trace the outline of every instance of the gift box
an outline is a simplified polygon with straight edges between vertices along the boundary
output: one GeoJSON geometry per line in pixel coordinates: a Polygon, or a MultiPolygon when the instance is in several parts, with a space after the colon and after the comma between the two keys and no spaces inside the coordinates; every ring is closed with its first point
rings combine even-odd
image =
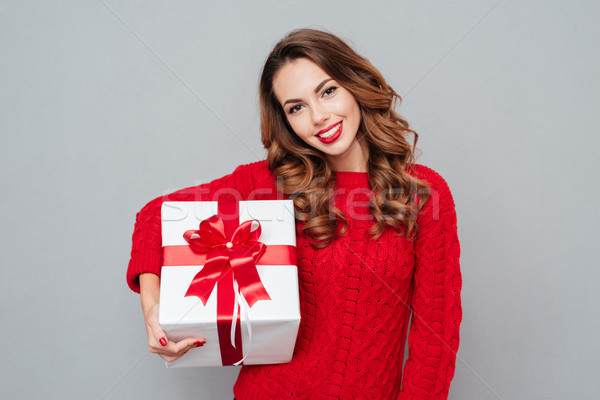
{"type": "Polygon", "coordinates": [[[261,200],[257,201],[221,201],[163,202],[161,210],[163,260],[160,289],[159,322],[170,340],[176,341],[195,336],[205,337],[206,342],[202,347],[190,349],[185,355],[175,361],[166,363],[166,367],[189,367],[285,363],[291,360],[299,328],[300,313],[293,200],[261,200]]]}

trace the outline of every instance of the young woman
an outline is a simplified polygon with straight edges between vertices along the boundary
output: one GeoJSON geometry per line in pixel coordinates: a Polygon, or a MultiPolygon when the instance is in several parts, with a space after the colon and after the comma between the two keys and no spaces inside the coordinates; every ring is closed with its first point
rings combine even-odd
{"type": "Polygon", "coordinates": [[[267,159],[239,166],[230,174],[206,184],[188,188],[152,200],[137,215],[127,279],[132,290],[140,292],[150,351],[171,362],[206,341],[198,336],[172,343],[158,324],[158,310],[161,256],[160,207],[163,201],[217,200],[218,196],[231,196],[239,200],[293,198],[297,225],[297,249],[302,319],[292,361],[285,364],[243,366],[233,390],[237,400],[266,399],[446,399],[454,373],[462,312],[460,295],[462,284],[459,262],[460,251],[455,208],[449,186],[437,172],[413,161],[418,136],[393,108],[401,99],[372,64],[335,35],[320,30],[302,29],[291,32],[278,42],[266,60],[260,80],[260,97],[262,141],[268,152],[267,159]],[[403,368],[404,350],[411,311],[408,358],[403,368]],[[407,136],[414,137],[412,146],[407,136]]]}

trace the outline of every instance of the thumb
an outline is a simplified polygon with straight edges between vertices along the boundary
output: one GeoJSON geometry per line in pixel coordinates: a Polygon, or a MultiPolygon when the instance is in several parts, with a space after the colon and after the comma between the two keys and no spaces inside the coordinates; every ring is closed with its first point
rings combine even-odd
{"type": "Polygon", "coordinates": [[[156,323],[157,324],[153,324],[151,328],[152,334],[157,342],[161,344],[164,348],[168,343],[168,339],[165,332],[160,326],[160,325],[156,323]]]}

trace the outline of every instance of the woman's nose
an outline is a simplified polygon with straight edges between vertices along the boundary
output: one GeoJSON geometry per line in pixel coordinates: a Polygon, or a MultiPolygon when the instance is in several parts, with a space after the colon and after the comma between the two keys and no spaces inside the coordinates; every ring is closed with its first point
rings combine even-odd
{"type": "Polygon", "coordinates": [[[317,105],[313,107],[313,111],[312,116],[314,125],[317,126],[328,120],[329,116],[329,112],[323,106],[317,105]]]}

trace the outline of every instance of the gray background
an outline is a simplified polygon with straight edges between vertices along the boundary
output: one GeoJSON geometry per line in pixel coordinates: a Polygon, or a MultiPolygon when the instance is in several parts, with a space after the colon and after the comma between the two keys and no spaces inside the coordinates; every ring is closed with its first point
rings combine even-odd
{"type": "Polygon", "coordinates": [[[437,170],[450,184],[457,206],[462,254],[464,322],[450,399],[596,399],[600,390],[598,378],[600,311],[598,260],[598,154],[599,58],[598,2],[588,1],[433,1],[359,2],[275,1],[243,2],[73,1],[0,1],[0,127],[2,276],[0,282],[1,329],[0,398],[79,399],[230,399],[238,367],[166,370],[160,357],[149,353],[138,295],[127,289],[125,278],[135,214],[145,203],[158,195],[223,176],[240,164],[265,158],[259,137],[256,91],[259,70],[270,48],[285,32],[298,27],[323,27],[347,39],[378,68],[404,99],[399,111],[419,134],[420,162],[437,170]]]}

